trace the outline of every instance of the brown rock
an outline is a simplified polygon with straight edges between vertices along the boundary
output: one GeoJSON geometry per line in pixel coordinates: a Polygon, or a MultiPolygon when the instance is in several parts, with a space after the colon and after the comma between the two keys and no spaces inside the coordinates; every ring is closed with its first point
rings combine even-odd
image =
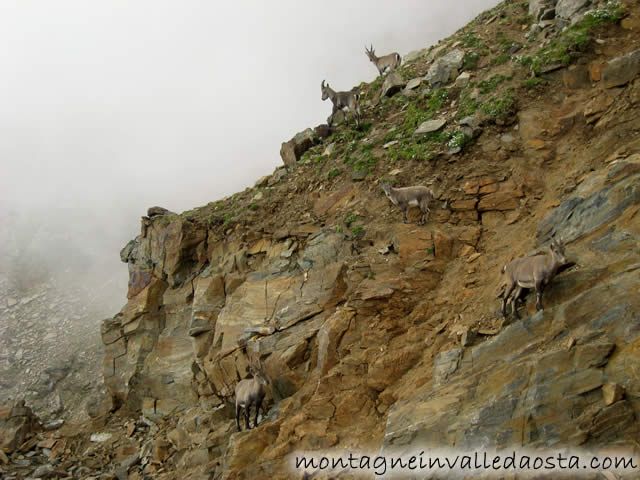
{"type": "Polygon", "coordinates": [[[447,234],[437,229],[434,233],[434,238],[433,240],[435,252],[436,257],[443,258],[451,258],[452,254],[453,242],[453,238],[447,234]]]}
{"type": "Polygon", "coordinates": [[[478,200],[474,198],[470,199],[458,200],[451,202],[451,210],[456,211],[475,210],[478,200]]]}
{"type": "Polygon", "coordinates": [[[562,74],[562,78],[564,86],[569,89],[589,88],[591,85],[589,74],[589,70],[586,65],[572,65],[567,69],[563,70],[562,74]]]}
{"type": "Polygon", "coordinates": [[[315,144],[315,135],[312,129],[309,128],[296,134],[292,139],[287,142],[282,143],[280,153],[282,159],[285,165],[289,167],[295,165],[297,161],[299,161],[302,155],[315,144]]]}
{"type": "Polygon", "coordinates": [[[589,76],[591,80],[591,81],[596,82],[601,80],[601,78],[602,70],[605,65],[604,63],[600,62],[594,62],[590,65],[589,70],[589,76]]]}
{"type": "Polygon", "coordinates": [[[611,405],[616,402],[622,399],[624,393],[624,389],[621,385],[614,383],[607,383],[602,386],[603,398],[606,406],[611,405]]]}
{"type": "Polygon", "coordinates": [[[173,446],[177,451],[181,451],[189,447],[191,443],[189,436],[182,428],[178,427],[169,432],[167,435],[167,439],[173,446]]]}
{"type": "Polygon", "coordinates": [[[489,194],[481,198],[478,204],[478,211],[483,212],[483,211],[496,210],[502,211],[507,210],[512,210],[518,208],[520,204],[519,197],[522,197],[521,192],[507,191],[501,191],[489,194]]]}

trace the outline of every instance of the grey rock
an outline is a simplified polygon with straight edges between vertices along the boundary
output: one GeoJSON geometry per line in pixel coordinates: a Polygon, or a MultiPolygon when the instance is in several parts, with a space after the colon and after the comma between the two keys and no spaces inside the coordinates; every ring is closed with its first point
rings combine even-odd
{"type": "Polygon", "coordinates": [[[435,60],[424,77],[424,81],[429,83],[432,86],[437,86],[446,83],[449,79],[452,73],[457,73],[461,66],[465,55],[464,51],[460,49],[456,49],[435,60]]]}
{"type": "Polygon", "coordinates": [[[335,149],[335,142],[331,143],[332,144],[327,145],[323,153],[323,156],[330,156],[333,152],[335,149]]]}
{"type": "Polygon", "coordinates": [[[540,17],[540,20],[552,20],[555,18],[556,12],[555,8],[551,8],[544,10],[540,17]]]}
{"type": "Polygon", "coordinates": [[[463,351],[461,348],[456,348],[439,354],[434,361],[433,380],[434,387],[442,385],[447,379],[447,378],[457,370],[463,351]]]}
{"type": "Polygon", "coordinates": [[[60,418],[47,423],[42,427],[47,431],[56,430],[61,427],[64,423],[64,419],[60,418]]]}
{"type": "Polygon", "coordinates": [[[287,170],[283,167],[278,167],[271,176],[269,181],[269,185],[272,186],[280,182],[287,174],[287,170]]]}
{"type": "Polygon", "coordinates": [[[610,88],[626,84],[635,78],[640,72],[640,49],[637,49],[623,56],[615,58],[609,61],[602,71],[602,80],[603,84],[606,88],[610,88]]]}
{"type": "Polygon", "coordinates": [[[422,78],[414,78],[407,82],[405,89],[408,90],[412,90],[420,86],[422,82],[422,78]]]}
{"type": "Polygon", "coordinates": [[[382,96],[387,96],[389,97],[400,91],[408,83],[397,73],[392,73],[387,75],[382,86],[382,96]]]}
{"type": "Polygon", "coordinates": [[[56,476],[56,472],[54,468],[50,465],[48,464],[44,464],[46,465],[42,465],[35,470],[31,475],[34,478],[50,478],[54,476],[56,476]]]}
{"type": "Polygon", "coordinates": [[[536,21],[540,19],[540,17],[544,11],[551,7],[555,1],[545,0],[529,0],[529,13],[536,21]]]}
{"type": "Polygon", "coordinates": [[[446,120],[442,119],[434,119],[432,120],[428,120],[422,123],[414,133],[413,136],[424,135],[436,131],[443,127],[446,123],[446,120]]]}
{"type": "MultiPolygon", "coordinates": [[[[599,177],[594,178],[595,185],[587,180],[576,190],[576,196],[568,199],[543,219],[537,230],[537,240],[540,245],[547,243],[553,235],[559,235],[567,243],[572,241],[596,230],[605,224],[619,217],[624,210],[629,206],[640,200],[640,172],[632,170],[633,162],[633,157],[640,157],[636,154],[627,161],[619,162],[611,171],[608,176],[613,178],[618,171],[622,177],[612,184],[603,185],[599,183],[599,177]]],[[[640,158],[635,158],[636,163],[640,158]]]]}
{"type": "Polygon", "coordinates": [[[353,181],[361,181],[365,179],[369,172],[365,169],[354,170],[351,177],[353,181]]]}
{"type": "Polygon", "coordinates": [[[468,72],[462,72],[456,79],[454,84],[458,87],[463,88],[469,84],[471,76],[468,72]]]}
{"type": "Polygon", "coordinates": [[[558,0],[556,5],[555,10],[556,15],[560,17],[565,19],[570,20],[583,9],[590,5],[590,0],[558,0]]]}
{"type": "Polygon", "coordinates": [[[158,216],[168,215],[172,214],[176,214],[165,208],[157,206],[154,206],[147,209],[147,215],[150,219],[151,218],[158,216]]]}

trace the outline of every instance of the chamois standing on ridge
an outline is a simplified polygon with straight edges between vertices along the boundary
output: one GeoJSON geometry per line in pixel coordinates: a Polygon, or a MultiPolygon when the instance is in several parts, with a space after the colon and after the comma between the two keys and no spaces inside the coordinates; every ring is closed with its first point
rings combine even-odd
{"type": "Polygon", "coordinates": [[[385,194],[391,202],[401,208],[403,216],[403,222],[407,224],[407,210],[409,206],[419,206],[421,213],[421,218],[417,225],[424,225],[430,211],[429,204],[434,197],[433,191],[426,187],[422,186],[413,186],[401,188],[393,188],[389,183],[383,183],[381,186],[385,194]]]}
{"type": "Polygon", "coordinates": [[[253,374],[253,378],[249,379],[244,379],[238,382],[235,388],[235,405],[237,429],[241,432],[240,421],[240,416],[241,408],[244,408],[246,430],[250,430],[250,410],[252,405],[256,407],[254,425],[255,429],[258,425],[258,414],[266,393],[266,387],[271,384],[271,379],[266,375],[261,360],[257,369],[251,362],[249,365],[249,371],[253,374]]]}
{"type": "Polygon", "coordinates": [[[379,75],[383,75],[386,71],[390,72],[394,70],[400,66],[401,62],[401,56],[396,52],[380,57],[376,56],[372,44],[368,50],[365,44],[365,52],[371,62],[375,65],[379,72],[379,75]]]}
{"type": "Polygon", "coordinates": [[[333,104],[333,108],[332,113],[329,119],[329,125],[331,126],[333,122],[334,116],[339,110],[347,110],[352,112],[356,122],[356,127],[359,127],[361,114],[359,105],[360,95],[357,93],[352,91],[344,92],[337,92],[330,88],[328,82],[325,86],[325,80],[321,82],[322,100],[325,101],[328,97],[333,104]]]}
{"type": "Polygon", "coordinates": [[[549,247],[551,253],[518,258],[503,266],[501,272],[506,275],[507,282],[502,301],[502,315],[506,318],[506,304],[510,301],[514,318],[520,318],[517,311],[517,301],[525,287],[529,289],[535,288],[536,294],[536,311],[543,310],[542,295],[545,288],[555,276],[559,268],[567,263],[562,239],[556,240],[554,236],[549,247]]]}

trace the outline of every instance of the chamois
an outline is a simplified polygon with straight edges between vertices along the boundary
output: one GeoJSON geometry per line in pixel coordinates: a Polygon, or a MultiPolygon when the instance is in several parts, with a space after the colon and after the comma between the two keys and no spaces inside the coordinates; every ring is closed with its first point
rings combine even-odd
{"type": "Polygon", "coordinates": [[[357,93],[352,91],[344,92],[337,92],[330,88],[328,83],[325,85],[324,79],[321,84],[322,98],[324,102],[328,97],[333,104],[333,108],[332,113],[329,119],[329,125],[333,124],[334,115],[340,110],[344,110],[351,111],[355,119],[356,127],[359,127],[361,114],[359,105],[360,95],[357,93]]]}
{"type": "Polygon", "coordinates": [[[502,301],[502,315],[506,317],[506,306],[510,299],[514,318],[519,318],[516,303],[524,288],[536,288],[536,311],[543,310],[542,295],[545,288],[551,281],[556,274],[559,268],[567,262],[564,251],[562,239],[557,240],[553,237],[550,247],[550,253],[515,259],[502,267],[501,272],[507,276],[507,282],[502,301]]]}
{"type": "Polygon", "coordinates": [[[383,75],[387,69],[389,73],[390,72],[399,67],[401,63],[401,59],[400,55],[396,52],[380,57],[376,56],[372,44],[368,50],[365,44],[365,52],[371,62],[375,65],[379,72],[379,75],[383,75]]]}
{"type": "Polygon", "coordinates": [[[271,381],[264,371],[261,360],[258,368],[256,368],[250,363],[249,368],[254,377],[250,379],[244,379],[238,382],[235,389],[235,404],[237,429],[241,432],[240,421],[240,412],[242,407],[244,409],[246,424],[246,430],[250,430],[250,424],[249,419],[251,406],[254,405],[256,409],[254,425],[255,429],[258,425],[258,414],[266,393],[266,387],[271,384],[271,381]]]}
{"type": "Polygon", "coordinates": [[[393,188],[391,184],[383,183],[381,186],[385,194],[391,202],[401,208],[403,216],[403,222],[407,224],[407,210],[409,206],[419,206],[422,215],[418,225],[424,224],[430,212],[429,203],[434,197],[433,191],[426,187],[422,186],[415,186],[400,188],[393,188]]]}

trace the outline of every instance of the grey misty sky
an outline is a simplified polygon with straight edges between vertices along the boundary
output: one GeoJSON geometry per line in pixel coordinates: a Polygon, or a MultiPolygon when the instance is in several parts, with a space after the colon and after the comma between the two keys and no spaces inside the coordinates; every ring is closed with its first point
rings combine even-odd
{"type": "Polygon", "coordinates": [[[304,128],[325,122],[332,105],[320,100],[320,81],[326,79],[336,90],[347,90],[363,81],[373,81],[378,73],[364,55],[364,45],[372,43],[378,55],[396,51],[402,54],[431,45],[455,31],[485,9],[494,6],[497,0],[322,1],[240,1],[236,2],[168,1],[2,0],[0,6],[0,207],[50,217],[53,204],[59,212],[89,208],[105,230],[112,221],[126,226],[125,239],[137,234],[139,216],[152,204],[179,211],[202,205],[252,185],[256,179],[280,165],[279,145],[304,128]]]}

